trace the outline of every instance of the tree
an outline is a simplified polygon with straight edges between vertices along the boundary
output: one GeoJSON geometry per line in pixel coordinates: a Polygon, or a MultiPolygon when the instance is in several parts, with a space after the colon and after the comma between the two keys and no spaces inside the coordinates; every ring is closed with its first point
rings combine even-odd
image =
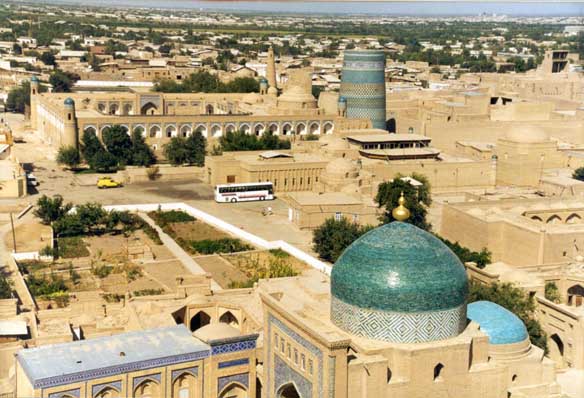
{"type": "Polygon", "coordinates": [[[175,166],[184,164],[189,162],[188,161],[189,156],[188,151],[186,144],[186,139],[182,137],[173,137],[170,142],[164,145],[163,151],[166,158],[171,164],[175,166]]]}
{"type": "Polygon", "coordinates": [[[201,167],[204,166],[206,151],[206,139],[199,130],[194,133],[187,138],[185,142],[187,153],[187,163],[190,164],[201,167]]]}
{"type": "Polygon", "coordinates": [[[580,167],[573,172],[572,177],[573,178],[580,181],[584,181],[584,167],[580,167]]]}
{"type": "Polygon", "coordinates": [[[321,226],[314,230],[313,237],[313,248],[320,258],[330,262],[335,262],[344,250],[353,242],[373,227],[369,226],[361,226],[355,223],[351,222],[343,216],[339,221],[332,218],[327,219],[321,226]]]}
{"type": "Polygon", "coordinates": [[[12,297],[12,291],[10,282],[7,277],[3,274],[0,274],[0,299],[8,299],[12,297]]]}
{"type": "Polygon", "coordinates": [[[6,102],[6,108],[13,111],[20,113],[24,113],[26,106],[30,106],[30,81],[24,81],[21,85],[16,87],[12,88],[8,95],[6,102]]]}
{"type": "Polygon", "coordinates": [[[92,169],[96,171],[105,173],[112,172],[117,170],[118,163],[118,159],[113,155],[104,149],[99,151],[89,160],[89,164],[92,169]]]}
{"type": "Polygon", "coordinates": [[[45,195],[43,195],[37,202],[36,208],[33,213],[36,217],[40,218],[42,223],[46,225],[50,225],[51,224],[62,217],[70,211],[72,207],[71,203],[64,204],[64,200],[62,196],[56,195],[52,198],[50,198],[45,195]]]}
{"type": "Polygon", "coordinates": [[[89,164],[91,163],[91,159],[98,153],[104,151],[103,146],[96,135],[93,131],[85,130],[82,136],[81,152],[85,161],[89,164]]]}
{"type": "Polygon", "coordinates": [[[40,60],[46,65],[54,66],[56,63],[56,59],[53,53],[49,51],[42,53],[41,57],[40,55],[40,60]]]}
{"type": "Polygon", "coordinates": [[[117,163],[122,165],[131,164],[133,155],[132,152],[132,141],[130,137],[123,126],[118,125],[114,125],[103,130],[103,141],[108,152],[117,159],[117,163]]]}
{"type": "Polygon", "coordinates": [[[96,229],[104,226],[108,221],[108,212],[98,203],[92,203],[90,202],[77,206],[75,210],[75,215],[79,218],[79,222],[83,227],[84,233],[94,233],[96,229]]]}
{"type": "Polygon", "coordinates": [[[482,269],[487,265],[491,263],[491,252],[487,248],[483,248],[480,252],[476,252],[462,246],[458,242],[452,243],[452,242],[437,235],[436,236],[444,243],[456,254],[460,261],[464,263],[468,262],[472,262],[476,263],[477,267],[482,269]]]}
{"type": "Polygon", "coordinates": [[[53,92],[71,92],[71,89],[75,82],[80,79],[79,75],[58,70],[54,71],[49,78],[49,82],[53,88],[53,92]]]}
{"type": "Polygon", "coordinates": [[[555,282],[551,281],[550,282],[546,282],[545,287],[544,295],[546,299],[555,303],[560,303],[561,301],[561,296],[558,288],[555,282]]]}
{"type": "Polygon", "coordinates": [[[63,146],[58,149],[57,159],[56,159],[58,163],[66,166],[72,169],[76,168],[80,164],[81,158],[80,160],[80,155],[78,149],[72,146],[63,146]]]}
{"type": "Polygon", "coordinates": [[[493,283],[487,286],[480,283],[471,281],[470,286],[468,303],[484,300],[493,302],[503,307],[517,315],[525,324],[532,343],[547,352],[547,344],[546,335],[541,326],[535,317],[535,300],[524,290],[510,283],[493,283]]]}
{"type": "Polygon", "coordinates": [[[145,142],[142,132],[141,128],[136,128],[133,132],[131,137],[132,145],[131,151],[132,155],[131,164],[137,166],[150,166],[156,162],[156,158],[152,150],[145,142]]]}
{"type": "Polygon", "coordinates": [[[426,221],[427,207],[431,204],[430,191],[430,186],[425,176],[414,173],[410,177],[423,184],[419,186],[413,186],[410,182],[403,180],[401,175],[396,175],[392,181],[385,182],[379,185],[377,194],[375,200],[380,207],[385,207],[386,210],[382,219],[383,223],[387,223],[395,221],[392,215],[392,210],[398,206],[398,200],[403,191],[406,201],[406,206],[410,212],[410,217],[405,221],[425,230],[431,230],[431,225],[426,221]]]}
{"type": "Polygon", "coordinates": [[[53,224],[53,228],[54,232],[57,237],[70,236],[77,236],[83,234],[85,231],[85,225],[81,221],[80,217],[76,214],[66,214],[56,220],[53,224]]]}

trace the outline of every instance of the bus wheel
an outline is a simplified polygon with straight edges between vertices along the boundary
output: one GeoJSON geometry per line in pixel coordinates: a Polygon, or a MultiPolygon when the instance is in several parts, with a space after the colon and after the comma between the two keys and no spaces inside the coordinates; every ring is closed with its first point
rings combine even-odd
{"type": "Polygon", "coordinates": [[[265,199],[264,195],[263,197],[262,195],[259,199],[260,201],[264,201],[265,199]]]}
{"type": "Polygon", "coordinates": [[[237,199],[236,198],[232,198],[231,201],[231,203],[236,203],[237,201],[237,199]]]}

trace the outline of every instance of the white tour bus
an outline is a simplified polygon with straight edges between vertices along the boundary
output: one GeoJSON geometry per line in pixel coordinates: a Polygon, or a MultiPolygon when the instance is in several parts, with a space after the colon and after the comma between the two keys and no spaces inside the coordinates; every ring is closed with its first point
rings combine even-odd
{"type": "Polygon", "coordinates": [[[273,184],[270,182],[257,183],[251,183],[231,184],[217,185],[215,188],[215,201],[221,203],[228,202],[235,203],[241,201],[274,200],[273,189],[273,184]]]}

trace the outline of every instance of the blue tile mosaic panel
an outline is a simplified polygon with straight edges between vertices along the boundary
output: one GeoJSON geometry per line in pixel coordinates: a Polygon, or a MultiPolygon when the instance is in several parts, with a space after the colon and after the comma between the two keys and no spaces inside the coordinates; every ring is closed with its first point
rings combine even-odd
{"type": "Polygon", "coordinates": [[[231,375],[218,378],[218,383],[217,390],[219,393],[222,392],[225,387],[232,383],[236,383],[241,385],[248,389],[249,387],[249,373],[240,373],[242,374],[231,375]]]}
{"type": "Polygon", "coordinates": [[[72,390],[62,391],[63,392],[50,393],[47,398],[61,398],[67,396],[72,396],[76,398],[80,398],[80,389],[70,389],[72,390]]]}
{"type": "Polygon", "coordinates": [[[94,385],[92,387],[92,397],[94,397],[106,388],[112,388],[119,392],[121,392],[122,386],[122,382],[123,381],[119,380],[117,381],[111,382],[94,385]]]}
{"type": "Polygon", "coordinates": [[[240,358],[242,359],[238,359],[229,361],[221,362],[218,364],[218,368],[220,369],[237,366],[245,365],[249,364],[249,358],[240,358]]]}
{"type": "Polygon", "coordinates": [[[293,384],[297,391],[298,391],[301,398],[312,398],[312,383],[292,368],[277,355],[274,357],[275,363],[275,381],[276,395],[285,385],[293,384]]]}

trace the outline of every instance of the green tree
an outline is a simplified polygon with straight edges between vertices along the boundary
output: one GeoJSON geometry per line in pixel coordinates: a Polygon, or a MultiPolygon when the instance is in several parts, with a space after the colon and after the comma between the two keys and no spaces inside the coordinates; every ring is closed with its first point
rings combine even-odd
{"type": "Polygon", "coordinates": [[[462,246],[458,242],[452,243],[452,242],[437,235],[436,236],[444,243],[456,254],[460,261],[464,263],[468,262],[472,262],[476,263],[478,268],[483,268],[487,265],[491,263],[491,252],[487,248],[483,248],[480,252],[476,252],[462,246]]]}
{"type": "MultiPolygon", "coordinates": [[[[23,81],[20,86],[15,87],[11,89],[7,97],[6,104],[6,109],[20,113],[24,113],[27,106],[30,106],[30,81],[23,81]]],[[[44,91],[44,87],[40,86],[38,91],[44,91]]]]}
{"type": "Polygon", "coordinates": [[[186,139],[182,137],[173,137],[170,142],[164,145],[163,149],[164,155],[168,161],[174,166],[181,165],[188,163],[189,155],[188,150],[186,146],[186,139]]]}
{"type": "Polygon", "coordinates": [[[229,82],[223,90],[226,92],[240,93],[244,93],[259,92],[259,82],[255,78],[249,77],[239,77],[229,82]]]}
{"type": "Polygon", "coordinates": [[[91,159],[98,153],[105,151],[104,147],[94,132],[87,130],[82,134],[81,152],[85,161],[89,164],[91,163],[91,159]]]}
{"type": "Polygon", "coordinates": [[[541,326],[535,317],[535,299],[522,289],[510,283],[495,283],[487,285],[471,281],[470,286],[468,303],[484,300],[493,302],[500,305],[518,316],[525,324],[532,343],[547,352],[547,344],[546,335],[541,326]]]}
{"type": "Polygon", "coordinates": [[[36,217],[40,218],[42,223],[46,225],[50,225],[51,224],[62,217],[70,211],[72,207],[72,203],[64,203],[64,200],[62,196],[58,195],[53,196],[53,198],[50,198],[45,195],[38,199],[36,207],[33,213],[36,217]]]}
{"type": "Polygon", "coordinates": [[[132,149],[133,144],[131,138],[124,127],[120,125],[114,125],[103,130],[103,141],[108,152],[117,159],[117,163],[122,165],[131,164],[133,156],[132,149]]]}
{"type": "Polygon", "coordinates": [[[551,281],[550,282],[546,282],[545,287],[544,295],[546,299],[555,303],[560,303],[561,301],[561,296],[558,288],[555,282],[551,281]]]}
{"type": "Polygon", "coordinates": [[[361,226],[355,223],[351,222],[343,216],[339,221],[332,218],[327,219],[321,226],[314,230],[313,237],[313,248],[320,258],[330,262],[335,262],[345,249],[353,242],[373,227],[369,226],[361,226]]]}
{"type": "Polygon", "coordinates": [[[48,51],[41,54],[43,55],[40,56],[40,60],[46,65],[54,66],[56,64],[56,60],[55,56],[52,52],[48,51]]]}
{"type": "Polygon", "coordinates": [[[71,92],[71,89],[75,82],[81,78],[78,75],[71,73],[61,71],[57,70],[52,73],[49,79],[49,83],[53,86],[53,92],[71,92]]]}
{"type": "Polygon", "coordinates": [[[92,169],[96,171],[105,173],[112,172],[117,170],[118,163],[118,159],[113,155],[104,149],[102,149],[95,154],[89,161],[89,164],[92,169]]]}
{"type": "Polygon", "coordinates": [[[185,144],[187,152],[187,163],[190,164],[201,167],[204,166],[205,161],[206,149],[206,139],[200,131],[196,131],[185,140],[185,144]]]}
{"type": "Polygon", "coordinates": [[[53,228],[54,232],[57,237],[74,236],[81,235],[85,233],[85,225],[81,221],[80,217],[76,214],[65,214],[53,223],[53,228]]]}
{"type": "Polygon", "coordinates": [[[406,201],[406,206],[410,212],[410,217],[405,221],[429,232],[431,225],[426,221],[427,208],[431,203],[429,183],[425,176],[414,173],[410,176],[422,184],[419,186],[415,186],[408,182],[403,180],[401,175],[396,175],[392,181],[385,182],[379,185],[377,194],[375,200],[380,207],[385,207],[386,210],[382,218],[382,223],[387,223],[395,221],[392,215],[392,210],[398,206],[398,200],[403,191],[406,201]]]}
{"type": "Polygon", "coordinates": [[[137,128],[133,131],[131,139],[132,143],[131,151],[132,155],[131,162],[132,165],[141,166],[150,166],[156,162],[156,158],[152,150],[146,143],[143,135],[143,131],[139,128],[137,128]]]}
{"type": "Polygon", "coordinates": [[[584,181],[584,167],[580,167],[573,172],[572,177],[573,178],[580,181],[584,181]]]}
{"type": "Polygon", "coordinates": [[[0,299],[8,299],[12,297],[12,291],[10,282],[6,276],[4,274],[0,273],[0,299]]]}
{"type": "Polygon", "coordinates": [[[98,203],[89,202],[84,204],[80,205],[75,208],[75,214],[79,219],[79,221],[83,228],[84,233],[94,233],[103,229],[108,222],[108,212],[98,203]]]}
{"type": "Polygon", "coordinates": [[[72,146],[63,146],[58,149],[57,159],[56,159],[58,163],[66,166],[72,169],[76,168],[80,164],[81,158],[80,160],[80,155],[78,149],[72,146]]]}

